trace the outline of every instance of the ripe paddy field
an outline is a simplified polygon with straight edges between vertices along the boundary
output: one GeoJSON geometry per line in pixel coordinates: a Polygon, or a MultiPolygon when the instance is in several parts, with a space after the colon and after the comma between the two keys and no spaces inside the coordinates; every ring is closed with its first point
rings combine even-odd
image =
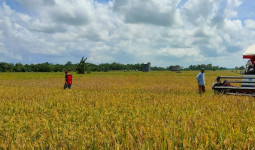
{"type": "Polygon", "coordinates": [[[199,96],[196,78],[198,71],[184,71],[180,73],[165,71],[154,71],[147,73],[129,71],[131,72],[117,72],[95,73],[80,75],[73,73],[73,84],[71,90],[63,90],[64,78],[64,73],[0,73],[0,149],[250,149],[255,148],[255,99],[251,97],[230,96],[220,95],[214,95],[211,86],[218,75],[227,75],[238,76],[239,74],[229,71],[205,71],[206,83],[206,94],[199,96]]]}

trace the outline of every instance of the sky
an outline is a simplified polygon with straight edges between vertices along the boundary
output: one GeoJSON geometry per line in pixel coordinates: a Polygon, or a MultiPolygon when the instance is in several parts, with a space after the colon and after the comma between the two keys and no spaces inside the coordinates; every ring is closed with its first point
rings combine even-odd
{"type": "Polygon", "coordinates": [[[167,67],[173,65],[179,65],[185,67],[198,64],[211,64],[229,68],[237,66],[243,66],[247,61],[242,58],[242,54],[250,45],[255,44],[255,0],[35,0],[0,0],[0,62],[34,64],[47,62],[55,64],[64,64],[68,61],[74,63],[78,63],[82,57],[88,58],[87,62],[97,64],[118,62],[116,63],[129,64],[144,63],[151,62],[151,66],[167,67]]]}

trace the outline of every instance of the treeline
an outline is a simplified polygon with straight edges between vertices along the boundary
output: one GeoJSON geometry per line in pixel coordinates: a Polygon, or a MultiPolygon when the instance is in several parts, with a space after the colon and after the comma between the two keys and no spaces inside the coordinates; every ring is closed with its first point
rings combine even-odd
{"type": "MultiPolygon", "coordinates": [[[[208,65],[204,64],[199,64],[201,65],[197,64],[199,65],[191,65],[187,68],[184,68],[184,70],[201,70],[199,69],[204,68],[206,70],[225,70],[230,69],[230,68],[215,66],[214,66],[211,64],[206,64],[208,65]]],[[[237,66],[234,68],[233,69],[239,70],[243,70],[246,68],[243,66],[237,67],[237,66]]]]}
{"type": "MultiPolygon", "coordinates": [[[[78,67],[78,63],[76,64],[74,64],[70,61],[69,61],[65,64],[54,64],[46,62],[45,63],[33,64],[27,64],[23,65],[22,63],[18,63],[14,64],[12,63],[0,62],[0,72],[62,72],[67,69],[68,70],[72,72],[76,72],[78,67]]],[[[90,63],[86,63],[85,66],[85,71],[88,72],[104,72],[118,70],[136,70],[141,71],[142,65],[143,64],[126,64],[126,65],[114,62],[115,63],[105,63],[97,65],[90,63]]]]}
{"type": "Polygon", "coordinates": [[[194,70],[201,70],[199,69],[204,68],[206,70],[224,70],[228,69],[224,67],[214,66],[211,64],[206,64],[208,65],[204,64],[199,64],[197,65],[191,65],[187,68],[185,69],[194,70]]]}
{"type": "MultiPolygon", "coordinates": [[[[76,72],[79,65],[78,63],[74,64],[70,61],[69,61],[65,64],[54,64],[46,62],[45,63],[33,64],[27,64],[23,65],[22,63],[18,63],[14,64],[12,63],[0,62],[0,72],[62,72],[67,69],[68,70],[72,72],[76,72]]],[[[142,69],[142,64],[136,63],[138,64],[122,64],[114,62],[112,63],[104,63],[97,65],[90,63],[86,63],[85,66],[85,71],[88,72],[100,72],[115,71],[122,70],[126,71],[133,70],[141,71],[142,69]]],[[[186,68],[180,67],[181,70],[200,70],[202,67],[206,70],[223,70],[228,69],[224,67],[214,66],[211,64],[202,64],[200,65],[190,65],[190,66],[186,68]]],[[[151,67],[151,70],[156,71],[170,70],[170,67],[165,67],[167,68],[154,66],[155,67],[151,67]]],[[[243,70],[244,68],[242,65],[241,67],[237,67],[234,69],[238,69],[243,70]]]]}

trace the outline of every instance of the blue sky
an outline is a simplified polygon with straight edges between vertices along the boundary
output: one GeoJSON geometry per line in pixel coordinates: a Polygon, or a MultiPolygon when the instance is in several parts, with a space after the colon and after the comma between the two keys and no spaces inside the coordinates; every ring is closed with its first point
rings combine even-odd
{"type": "Polygon", "coordinates": [[[26,64],[47,62],[64,64],[68,61],[75,63],[79,62],[82,56],[87,57],[89,62],[97,64],[117,62],[125,64],[134,63],[144,63],[151,62],[153,66],[159,66],[166,67],[172,65],[180,65],[185,67],[196,64],[211,64],[227,67],[243,66],[247,60],[242,60],[242,54],[247,47],[254,43],[255,35],[255,1],[247,0],[139,0],[115,0],[111,1],[105,0],[36,0],[0,0],[0,62],[16,63],[19,62],[26,64]]]}
{"type": "Polygon", "coordinates": [[[255,1],[251,0],[242,0],[242,5],[241,3],[240,8],[239,6],[237,10],[238,14],[238,18],[240,18],[242,20],[251,19],[255,20],[255,14],[254,10],[255,6],[255,1]]]}

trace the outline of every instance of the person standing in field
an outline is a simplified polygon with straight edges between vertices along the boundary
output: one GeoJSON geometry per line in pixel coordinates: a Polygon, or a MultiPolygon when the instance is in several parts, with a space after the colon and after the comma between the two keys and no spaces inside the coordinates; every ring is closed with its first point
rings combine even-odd
{"type": "Polygon", "coordinates": [[[201,68],[201,72],[196,76],[197,82],[198,80],[198,84],[199,94],[202,95],[205,91],[205,79],[204,70],[205,72],[204,68],[201,68]]]}
{"type": "Polygon", "coordinates": [[[71,89],[72,83],[72,76],[73,75],[69,74],[68,70],[65,70],[65,80],[64,89],[69,88],[67,89],[71,89]]]}

